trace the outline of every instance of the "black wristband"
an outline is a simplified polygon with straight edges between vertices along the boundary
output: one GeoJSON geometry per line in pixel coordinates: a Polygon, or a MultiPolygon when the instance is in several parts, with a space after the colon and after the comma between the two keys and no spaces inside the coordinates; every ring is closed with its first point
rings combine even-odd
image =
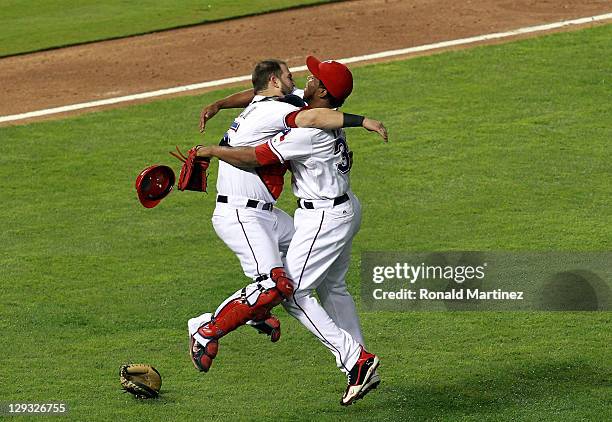
{"type": "Polygon", "coordinates": [[[343,113],[343,127],[361,127],[363,123],[365,117],[363,116],[345,113],[343,113]]]}

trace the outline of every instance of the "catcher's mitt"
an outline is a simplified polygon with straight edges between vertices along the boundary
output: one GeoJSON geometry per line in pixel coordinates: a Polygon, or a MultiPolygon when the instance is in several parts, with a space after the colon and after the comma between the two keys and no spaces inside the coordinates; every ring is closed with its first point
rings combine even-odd
{"type": "Polygon", "coordinates": [[[160,373],[152,366],[144,364],[126,364],[121,366],[120,371],[120,382],[123,389],[138,398],[154,398],[158,396],[161,387],[162,381],[160,373]]]}
{"type": "Polygon", "coordinates": [[[179,176],[178,189],[182,191],[189,190],[203,192],[207,192],[207,172],[210,162],[210,158],[197,157],[196,152],[196,146],[188,151],[187,156],[183,155],[177,145],[176,149],[178,153],[171,152],[169,153],[184,163],[179,176]]]}

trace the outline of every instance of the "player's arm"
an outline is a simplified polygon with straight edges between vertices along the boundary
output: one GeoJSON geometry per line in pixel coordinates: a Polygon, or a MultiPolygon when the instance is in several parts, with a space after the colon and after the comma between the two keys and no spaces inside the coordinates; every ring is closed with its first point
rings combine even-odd
{"type": "Polygon", "coordinates": [[[200,117],[200,132],[204,132],[207,121],[218,113],[219,110],[233,108],[244,108],[250,104],[253,99],[255,94],[253,89],[249,89],[231,95],[215,102],[203,108],[200,117]]]}
{"type": "Polygon", "coordinates": [[[297,127],[308,128],[331,129],[336,129],[350,127],[362,127],[369,131],[377,132],[386,142],[388,138],[387,130],[382,122],[362,116],[345,113],[330,109],[322,108],[316,108],[312,109],[303,109],[299,111],[293,116],[290,115],[287,120],[291,128],[292,123],[297,127]]]}
{"type": "Polygon", "coordinates": [[[211,146],[200,146],[196,147],[197,155],[201,157],[215,157],[236,167],[245,168],[252,168],[281,163],[296,159],[302,159],[312,154],[312,134],[308,131],[298,132],[292,131],[285,133],[280,133],[266,143],[253,147],[233,147],[211,146]]]}
{"type": "Polygon", "coordinates": [[[206,157],[210,158],[215,157],[236,167],[245,168],[251,168],[260,167],[262,164],[258,161],[254,147],[235,147],[213,146],[199,146],[197,149],[197,157],[206,157]]]}

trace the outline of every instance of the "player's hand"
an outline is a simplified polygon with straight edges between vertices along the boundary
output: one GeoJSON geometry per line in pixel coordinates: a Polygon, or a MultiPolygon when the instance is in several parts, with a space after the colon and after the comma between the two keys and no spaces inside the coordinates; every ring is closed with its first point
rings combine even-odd
{"type": "Polygon", "coordinates": [[[383,138],[384,142],[388,142],[388,135],[387,130],[382,122],[372,119],[365,117],[363,121],[362,125],[366,130],[376,132],[383,138]]]}
{"type": "Polygon", "coordinates": [[[200,121],[199,130],[201,134],[205,131],[205,127],[208,120],[215,116],[218,112],[220,108],[219,107],[216,103],[213,103],[203,108],[200,117],[200,121]]]}
{"type": "Polygon", "coordinates": [[[199,145],[195,147],[194,147],[196,151],[196,156],[199,157],[205,158],[209,158],[213,157],[213,152],[214,146],[205,146],[199,145]]]}

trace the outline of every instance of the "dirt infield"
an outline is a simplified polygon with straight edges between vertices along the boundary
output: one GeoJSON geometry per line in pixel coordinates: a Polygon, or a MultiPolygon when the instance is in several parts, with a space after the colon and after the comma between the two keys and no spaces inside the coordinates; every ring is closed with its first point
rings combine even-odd
{"type": "Polygon", "coordinates": [[[290,66],[302,65],[306,55],[313,54],[322,58],[347,57],[514,29],[521,27],[612,12],[612,0],[490,0],[455,2],[443,0],[358,0],[293,10],[171,31],[0,59],[0,116],[119,96],[240,75],[248,74],[255,62],[262,58],[275,57],[286,60],[290,66]]]}

